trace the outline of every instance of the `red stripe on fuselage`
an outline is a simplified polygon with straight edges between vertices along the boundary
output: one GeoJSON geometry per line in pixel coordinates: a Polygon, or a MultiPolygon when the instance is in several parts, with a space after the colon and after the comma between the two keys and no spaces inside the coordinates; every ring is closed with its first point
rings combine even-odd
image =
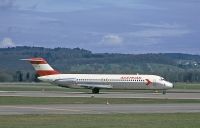
{"type": "Polygon", "coordinates": [[[58,71],[54,70],[38,70],[36,73],[40,76],[52,75],[59,74],[60,74],[58,71]]]}

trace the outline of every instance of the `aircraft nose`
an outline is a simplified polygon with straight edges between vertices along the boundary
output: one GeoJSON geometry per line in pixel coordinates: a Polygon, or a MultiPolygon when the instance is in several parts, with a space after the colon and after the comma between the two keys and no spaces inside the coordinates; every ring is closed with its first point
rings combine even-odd
{"type": "Polygon", "coordinates": [[[170,88],[174,88],[174,87],[173,83],[166,81],[165,84],[166,87],[170,88]]]}

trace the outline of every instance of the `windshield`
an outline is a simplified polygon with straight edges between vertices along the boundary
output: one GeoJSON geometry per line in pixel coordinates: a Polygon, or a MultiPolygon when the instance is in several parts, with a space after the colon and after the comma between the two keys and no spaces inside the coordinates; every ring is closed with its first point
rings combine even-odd
{"type": "Polygon", "coordinates": [[[161,80],[165,80],[162,76],[161,79],[161,80]]]}

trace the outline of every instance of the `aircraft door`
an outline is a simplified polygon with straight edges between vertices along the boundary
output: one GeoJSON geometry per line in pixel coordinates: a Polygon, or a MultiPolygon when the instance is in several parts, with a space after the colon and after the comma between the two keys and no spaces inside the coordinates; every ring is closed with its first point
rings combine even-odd
{"type": "Polygon", "coordinates": [[[155,87],[156,87],[156,79],[153,79],[152,86],[155,87]]]}

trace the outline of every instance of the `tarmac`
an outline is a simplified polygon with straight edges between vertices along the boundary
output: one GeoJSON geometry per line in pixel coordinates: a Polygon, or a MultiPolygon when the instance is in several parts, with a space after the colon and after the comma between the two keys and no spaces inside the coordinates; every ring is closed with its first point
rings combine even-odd
{"type": "Polygon", "coordinates": [[[105,98],[143,98],[160,99],[200,99],[200,92],[173,92],[167,93],[164,95],[161,93],[153,93],[135,92],[100,92],[100,94],[96,94],[80,92],[75,92],[49,91],[0,91],[0,96],[16,96],[33,97],[88,97],[105,98]]]}
{"type": "Polygon", "coordinates": [[[200,104],[110,104],[106,105],[102,104],[56,104],[52,105],[4,105],[0,106],[0,115],[14,115],[35,114],[119,114],[144,113],[189,113],[194,112],[192,113],[200,112],[200,104]]]}
{"type": "MultiPolygon", "coordinates": [[[[192,103],[160,104],[111,104],[107,103],[109,104],[60,104],[38,105],[0,105],[0,115],[12,115],[35,114],[98,114],[127,113],[125,114],[134,113],[183,113],[200,112],[200,104],[196,103],[192,103]]],[[[0,91],[0,96],[13,96],[36,97],[85,97],[108,98],[141,98],[164,99],[200,99],[200,93],[198,92],[171,92],[164,95],[162,93],[158,93],[124,92],[102,92],[99,94],[95,94],[80,92],[73,92],[51,91],[0,91]]]]}

